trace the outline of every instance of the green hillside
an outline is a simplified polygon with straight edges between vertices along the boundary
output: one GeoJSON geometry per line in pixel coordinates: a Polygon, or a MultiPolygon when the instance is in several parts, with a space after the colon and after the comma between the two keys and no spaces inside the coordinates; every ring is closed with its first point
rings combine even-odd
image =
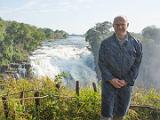
{"type": "Polygon", "coordinates": [[[38,28],[38,27],[23,23],[19,23],[15,21],[6,21],[2,19],[0,19],[0,67],[3,67],[3,65],[6,65],[13,62],[23,61],[27,61],[28,59],[29,54],[34,50],[40,45],[42,41],[51,39],[55,40],[54,39],[66,38],[68,35],[65,31],[61,30],[57,30],[53,31],[52,29],[48,28],[38,28]]]}

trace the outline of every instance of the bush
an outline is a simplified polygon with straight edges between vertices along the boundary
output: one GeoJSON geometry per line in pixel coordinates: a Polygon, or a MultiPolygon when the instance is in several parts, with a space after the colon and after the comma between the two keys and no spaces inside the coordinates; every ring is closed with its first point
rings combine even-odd
{"type": "MultiPolygon", "coordinates": [[[[98,92],[94,92],[92,87],[84,88],[80,89],[80,96],[77,96],[75,91],[68,88],[61,86],[59,90],[58,88],[57,90],[56,85],[51,79],[47,78],[44,78],[40,80],[18,80],[16,81],[12,79],[5,81],[1,81],[5,86],[3,90],[0,91],[0,96],[1,96],[8,93],[8,97],[9,115],[8,120],[94,120],[98,120],[100,115],[101,98],[100,95],[100,86],[98,86],[98,92]],[[36,91],[39,90],[40,92],[40,96],[47,96],[42,99],[40,99],[40,106],[36,106],[35,103],[34,99],[26,99],[23,106],[20,102],[19,98],[19,92],[23,91],[30,91],[29,92],[25,92],[25,98],[32,97],[34,96],[34,92],[36,91]],[[18,93],[18,94],[12,94],[14,93],[18,93]],[[33,91],[29,90],[35,90],[33,91]]],[[[149,105],[159,109],[160,107],[160,94],[159,92],[152,89],[148,91],[139,89],[138,89],[134,91],[133,97],[132,104],[145,105],[149,105]]],[[[151,110],[149,109],[135,108],[134,109],[130,109],[127,115],[126,116],[125,120],[159,120],[160,116],[160,112],[151,110]]],[[[5,120],[5,117],[3,112],[3,108],[2,101],[0,101],[0,118],[1,120],[5,120]]]]}

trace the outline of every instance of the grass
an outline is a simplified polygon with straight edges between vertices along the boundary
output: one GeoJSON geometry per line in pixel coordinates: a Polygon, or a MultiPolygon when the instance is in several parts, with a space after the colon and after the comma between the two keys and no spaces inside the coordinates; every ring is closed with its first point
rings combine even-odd
{"type": "MultiPolygon", "coordinates": [[[[41,78],[43,79],[35,80],[37,79],[31,80],[16,80],[10,79],[6,81],[1,81],[1,83],[5,86],[1,87],[0,94],[1,97],[8,94],[8,105],[9,109],[8,120],[94,120],[98,120],[100,115],[101,101],[100,89],[100,85],[98,85],[98,91],[94,92],[92,87],[89,87],[80,89],[80,96],[77,96],[75,90],[72,90],[68,88],[63,87],[62,85],[60,89],[55,88],[56,84],[56,83],[51,80],[52,79],[46,78],[41,78]],[[34,97],[34,93],[38,90],[40,91],[40,96],[44,96],[48,95],[48,96],[42,99],[40,99],[40,105],[38,106],[35,105],[35,100],[33,99],[29,99],[25,100],[24,105],[20,103],[19,97],[21,91],[31,91],[29,92],[25,92],[24,97],[26,98],[30,97],[34,97]],[[13,94],[13,93],[17,93],[18,94],[13,94]]],[[[148,105],[158,109],[160,109],[160,92],[153,89],[148,90],[140,89],[135,89],[132,99],[132,104],[137,105],[148,105]]],[[[125,117],[125,120],[159,120],[160,118],[160,111],[138,108],[133,108],[135,109],[130,109],[128,113],[125,117]]],[[[3,104],[1,99],[0,101],[0,120],[6,120],[3,110],[3,104]]]]}

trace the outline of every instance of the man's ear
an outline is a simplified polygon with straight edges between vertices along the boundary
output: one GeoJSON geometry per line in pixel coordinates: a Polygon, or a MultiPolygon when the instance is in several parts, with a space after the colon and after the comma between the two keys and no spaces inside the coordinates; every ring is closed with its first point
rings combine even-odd
{"type": "Polygon", "coordinates": [[[129,23],[127,23],[127,28],[129,25],[129,23]]]}

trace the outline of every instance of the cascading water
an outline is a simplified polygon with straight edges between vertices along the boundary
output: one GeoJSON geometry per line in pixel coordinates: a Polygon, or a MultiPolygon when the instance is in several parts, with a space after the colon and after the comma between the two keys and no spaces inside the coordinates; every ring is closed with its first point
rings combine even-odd
{"type": "Polygon", "coordinates": [[[33,75],[38,78],[47,76],[53,79],[54,79],[57,74],[64,72],[68,73],[68,77],[63,80],[63,84],[68,85],[72,86],[75,85],[75,81],[80,81],[80,85],[83,86],[91,85],[93,81],[94,82],[97,82],[97,79],[95,69],[94,59],[92,53],[85,47],[89,44],[86,42],[84,37],[76,36],[70,36],[66,39],[64,39],[53,41],[47,41],[43,42],[41,47],[40,47],[32,53],[32,56],[30,56],[30,60],[32,68],[33,75]]]}

